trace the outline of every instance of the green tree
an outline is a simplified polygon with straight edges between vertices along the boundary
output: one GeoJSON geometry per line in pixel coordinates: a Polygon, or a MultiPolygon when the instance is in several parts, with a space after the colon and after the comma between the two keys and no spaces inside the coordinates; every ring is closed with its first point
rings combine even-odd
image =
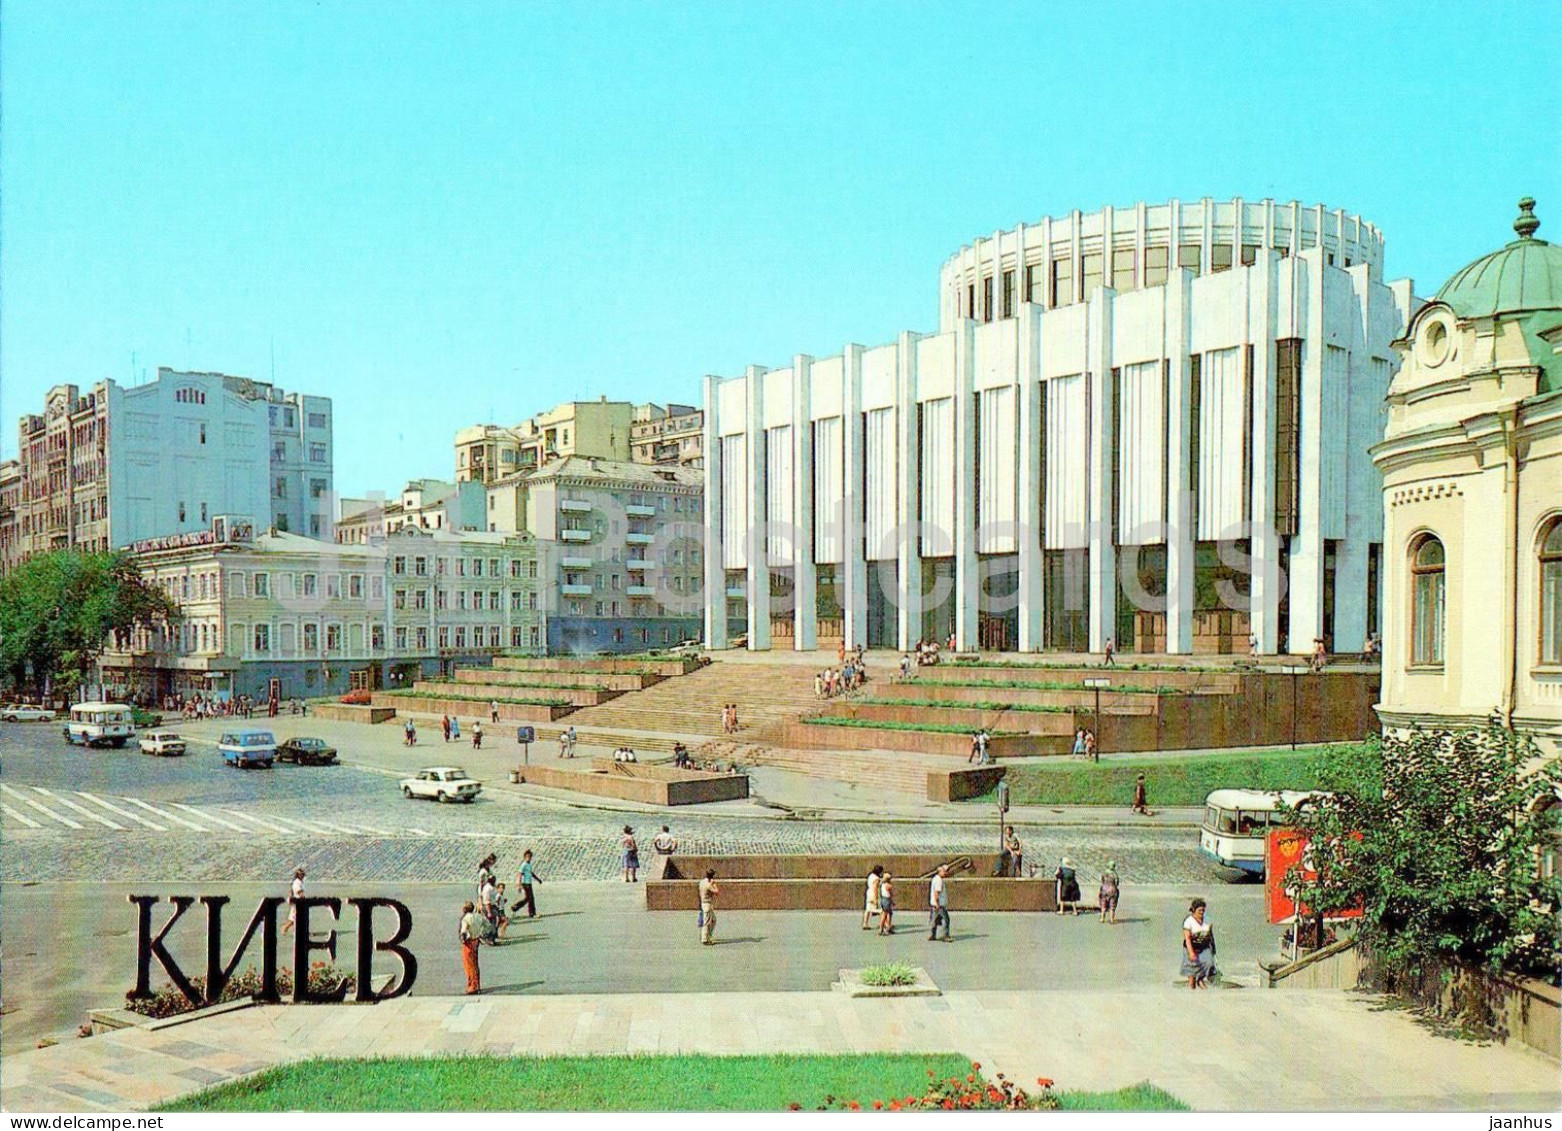
{"type": "Polygon", "coordinates": [[[1320,783],[1332,796],[1286,816],[1310,836],[1309,864],[1318,871],[1316,880],[1305,882],[1295,867],[1288,879],[1308,907],[1324,914],[1356,906],[1364,908],[1358,936],[1377,966],[1390,976],[1416,978],[1447,963],[1556,981],[1562,968],[1557,910],[1562,904],[1562,885],[1543,863],[1556,844],[1558,810],[1552,803],[1562,782],[1562,763],[1543,757],[1529,737],[1495,726],[1485,730],[1454,733],[1416,731],[1328,751],[1319,766],[1320,783]]]}
{"type": "Polygon", "coordinates": [[[164,592],[148,584],[134,561],[122,552],[83,553],[66,549],[32,557],[0,579],[0,674],[14,688],[30,682],[40,691],[46,684],[67,695],[85,681],[112,636],[126,637],[132,629],[177,621],[180,611],[164,592]]]}

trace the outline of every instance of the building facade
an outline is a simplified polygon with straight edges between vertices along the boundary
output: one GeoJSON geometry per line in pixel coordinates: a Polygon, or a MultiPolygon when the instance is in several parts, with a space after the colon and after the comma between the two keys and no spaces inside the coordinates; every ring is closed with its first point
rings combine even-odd
{"type": "Polygon", "coordinates": [[[490,522],[496,531],[525,530],[538,538],[547,571],[548,598],[547,645],[550,653],[629,652],[670,646],[699,636],[701,620],[703,505],[701,472],[690,469],[576,457],[498,482],[489,488],[490,522]]]}
{"type": "Polygon", "coordinates": [[[480,531],[486,528],[486,491],[481,483],[474,481],[455,483],[435,479],[423,478],[409,481],[397,498],[388,501],[383,497],[341,500],[341,514],[335,524],[335,541],[346,544],[364,544],[406,528],[425,530],[480,531]]]}
{"type": "Polygon", "coordinates": [[[551,461],[574,455],[614,460],[630,460],[630,436],[635,409],[630,402],[609,401],[604,397],[596,401],[564,403],[514,426],[480,425],[458,431],[455,442],[456,481],[475,481],[486,485],[510,475],[539,468],[551,461]]]}
{"type": "Polygon", "coordinates": [[[357,687],[403,686],[461,662],[480,662],[502,651],[541,652],[544,633],[535,542],[528,537],[407,530],[371,546],[344,545],[283,533],[256,533],[248,521],[222,516],[207,531],[145,541],[132,549],[146,577],[166,592],[182,612],[179,621],[162,629],[141,629],[104,654],[104,681],[112,693],[160,699],[170,694],[299,698],[340,694],[357,687]]]}
{"type": "Polygon", "coordinates": [[[22,478],[20,461],[16,460],[0,461],[0,573],[5,573],[20,560],[18,510],[20,501],[22,478]]]}
{"type": "Polygon", "coordinates": [[[1533,734],[1554,754],[1562,749],[1562,249],[1538,238],[1533,199],[1525,198],[1514,226],[1518,238],[1457,272],[1415,315],[1397,346],[1401,365],[1389,392],[1386,434],[1372,452],[1384,479],[1386,605],[1381,716],[1386,727],[1466,728],[1494,720],[1533,734]]]}
{"type": "Polygon", "coordinates": [[[674,404],[663,406],[648,403],[636,407],[631,432],[632,460],[637,463],[682,466],[697,469],[704,468],[703,414],[697,407],[674,404]]]}
{"type": "Polygon", "coordinates": [[[1358,216],[1295,204],[1208,200],[1109,209],[1023,226],[964,247],[941,269],[941,330],[821,359],[798,355],[789,366],[706,380],[706,643],[717,648],[744,634],[748,648],[816,648],[821,639],[897,649],[952,636],[959,649],[1042,651],[1244,652],[1252,636],[1260,653],[1357,650],[1378,624],[1382,533],[1381,481],[1366,452],[1378,433],[1395,340],[1412,310],[1411,284],[1382,282],[1382,235],[1358,216]]]}
{"type": "Polygon", "coordinates": [[[54,549],[104,550],[123,547],[147,538],[204,531],[218,513],[263,516],[280,529],[329,537],[333,485],[332,412],[330,399],[286,392],[266,383],[215,373],[186,373],[160,367],[156,380],[129,389],[107,379],[85,394],[75,385],[56,386],[47,393],[43,413],[22,416],[19,427],[19,492],[14,514],[17,558],[54,549]]]}

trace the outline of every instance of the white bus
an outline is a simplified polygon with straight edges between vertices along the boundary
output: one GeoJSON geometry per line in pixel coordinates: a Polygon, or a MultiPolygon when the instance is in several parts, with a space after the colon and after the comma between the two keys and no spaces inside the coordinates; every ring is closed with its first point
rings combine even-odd
{"type": "Polygon", "coordinates": [[[1282,803],[1296,809],[1325,795],[1306,791],[1259,791],[1236,789],[1220,789],[1208,795],[1199,835],[1200,851],[1223,867],[1261,878],[1264,873],[1265,843],[1270,826],[1283,827],[1276,811],[1282,803]]]}
{"type": "Polygon", "coordinates": [[[84,702],[72,706],[62,732],[68,743],[89,746],[110,746],[122,749],[134,733],[131,707],[123,704],[96,702],[84,702]]]}

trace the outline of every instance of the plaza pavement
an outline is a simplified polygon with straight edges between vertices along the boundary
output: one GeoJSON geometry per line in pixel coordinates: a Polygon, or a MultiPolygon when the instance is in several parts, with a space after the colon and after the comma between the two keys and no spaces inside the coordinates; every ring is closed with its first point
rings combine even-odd
{"type": "Polygon", "coordinates": [[[128,1030],[4,1058],[0,1103],[7,1111],[120,1111],[147,1107],[212,1084],[299,1059],[318,1057],[668,1053],[766,1053],[959,1052],[1024,1084],[1047,1075],[1062,1089],[1113,1089],[1148,1079],[1201,1111],[1396,1110],[1537,1111],[1562,1106],[1556,1065],[1525,1048],[1472,1045],[1432,1035],[1399,1010],[1379,1008],[1373,999],[1338,991],[1208,991],[1197,994],[1164,987],[1131,991],[954,991],[935,998],[855,999],[833,992],[574,995],[543,997],[413,997],[371,1006],[255,1007],[157,1031],[128,1030]]]}

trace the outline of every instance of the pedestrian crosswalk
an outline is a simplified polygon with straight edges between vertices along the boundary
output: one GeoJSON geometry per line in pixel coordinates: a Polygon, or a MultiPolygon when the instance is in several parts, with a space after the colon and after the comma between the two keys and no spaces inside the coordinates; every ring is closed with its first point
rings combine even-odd
{"type": "Polygon", "coordinates": [[[98,831],[164,834],[199,833],[218,835],[349,836],[404,836],[426,837],[432,834],[422,829],[376,827],[354,822],[250,813],[226,807],[205,807],[170,801],[151,802],[140,798],[39,786],[16,786],[0,782],[0,825],[29,829],[66,829],[78,832],[98,831]]]}

